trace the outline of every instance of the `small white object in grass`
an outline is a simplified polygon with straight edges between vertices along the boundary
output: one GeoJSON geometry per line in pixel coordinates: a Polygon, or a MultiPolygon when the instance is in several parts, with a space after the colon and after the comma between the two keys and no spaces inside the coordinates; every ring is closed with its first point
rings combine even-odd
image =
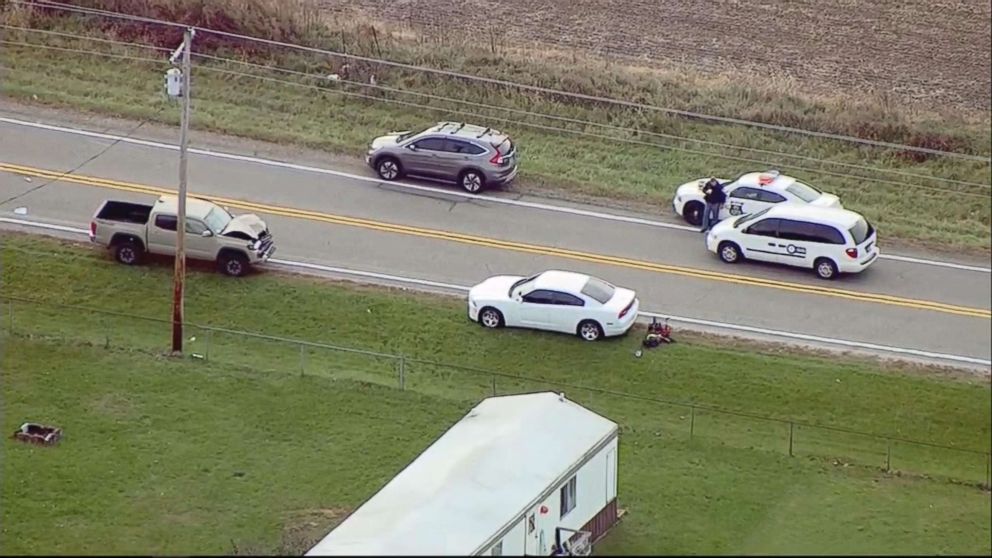
{"type": "Polygon", "coordinates": [[[27,215],[28,211],[28,209],[26,206],[22,206],[14,209],[14,213],[18,215],[27,215]]]}
{"type": "Polygon", "coordinates": [[[33,181],[31,177],[24,177],[24,180],[29,183],[31,183],[33,181]]]}
{"type": "Polygon", "coordinates": [[[371,313],[371,308],[367,308],[367,313],[371,313]]]}
{"type": "Polygon", "coordinates": [[[643,352],[641,349],[637,349],[634,354],[635,356],[635,357],[639,358],[642,356],[643,352]]]}
{"type": "Polygon", "coordinates": [[[340,75],[336,74],[331,73],[333,74],[328,74],[326,77],[326,79],[336,81],[340,79],[340,75]]]}
{"type": "Polygon", "coordinates": [[[190,337],[189,341],[192,342],[196,341],[196,336],[191,336],[193,337],[190,337]]]}

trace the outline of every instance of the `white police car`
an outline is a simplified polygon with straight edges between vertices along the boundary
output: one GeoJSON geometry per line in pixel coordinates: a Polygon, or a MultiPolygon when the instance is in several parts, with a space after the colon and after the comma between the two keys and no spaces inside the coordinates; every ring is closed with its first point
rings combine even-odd
{"type": "MultiPolygon", "coordinates": [[[[773,170],[764,172],[752,172],[744,174],[734,180],[716,179],[723,185],[727,199],[720,212],[719,220],[757,212],[783,202],[793,202],[827,208],[843,209],[838,197],[818,190],[789,176],[782,175],[779,171],[773,170]]],[[[701,224],[705,204],[702,188],[709,178],[700,178],[679,186],[673,199],[673,210],[690,224],[696,226],[701,224]]]]}
{"type": "Polygon", "coordinates": [[[776,205],[759,212],[721,221],[708,232],[706,238],[707,249],[715,253],[726,263],[739,263],[743,258],[794,266],[812,268],[821,279],[833,279],[840,273],[858,273],[868,268],[879,257],[876,230],[863,216],[850,210],[818,207],[808,204],[785,203],[776,205]]]}

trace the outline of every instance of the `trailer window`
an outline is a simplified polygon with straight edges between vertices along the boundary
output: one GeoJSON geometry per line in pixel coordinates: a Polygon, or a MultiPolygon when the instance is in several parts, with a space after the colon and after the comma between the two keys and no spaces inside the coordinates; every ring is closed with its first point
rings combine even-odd
{"type": "Polygon", "coordinates": [[[493,546],[492,548],[491,555],[494,556],[502,556],[503,554],[503,543],[501,540],[500,542],[493,546]]]}
{"type": "Polygon", "coordinates": [[[560,517],[563,518],[576,507],[576,477],[574,476],[561,488],[560,495],[560,517]]]}

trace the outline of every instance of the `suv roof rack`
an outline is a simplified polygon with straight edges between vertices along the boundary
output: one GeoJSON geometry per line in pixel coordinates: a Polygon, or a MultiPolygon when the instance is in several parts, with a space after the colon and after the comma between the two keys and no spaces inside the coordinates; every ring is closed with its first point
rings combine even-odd
{"type": "Polygon", "coordinates": [[[466,126],[467,125],[463,122],[464,123],[460,123],[457,128],[456,128],[449,133],[454,134],[455,134],[460,131],[460,130],[466,126]]]}
{"type": "Polygon", "coordinates": [[[491,131],[491,128],[487,127],[485,130],[475,137],[478,139],[479,139],[483,137],[491,131]]]}

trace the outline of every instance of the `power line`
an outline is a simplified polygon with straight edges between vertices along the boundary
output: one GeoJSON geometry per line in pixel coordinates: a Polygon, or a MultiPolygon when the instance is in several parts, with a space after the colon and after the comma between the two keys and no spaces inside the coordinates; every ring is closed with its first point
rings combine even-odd
{"type": "Polygon", "coordinates": [[[59,47],[48,45],[43,45],[35,43],[0,40],[0,44],[4,44],[12,46],[19,46],[42,49],[93,55],[110,58],[130,60],[156,64],[167,65],[168,61],[151,58],[109,53],[98,52],[66,47],[59,47]]]}
{"type": "MultiPolygon", "coordinates": [[[[461,114],[484,119],[496,120],[515,125],[584,136],[689,153],[709,157],[720,158],[774,167],[774,164],[758,160],[708,152],[613,136],[513,120],[505,117],[481,115],[473,112],[456,109],[448,109],[393,99],[388,99],[360,93],[328,89],[323,87],[270,77],[207,66],[196,66],[201,69],[212,72],[285,84],[336,94],[395,104],[443,113],[461,114]]],[[[988,194],[969,192],[911,184],[882,179],[851,175],[823,170],[794,166],[794,169],[811,173],[858,180],[931,191],[936,193],[962,196],[988,198],[988,194]]]]}
{"type": "MultiPolygon", "coordinates": [[[[462,114],[478,118],[496,120],[515,125],[562,133],[571,134],[694,154],[702,156],[758,164],[770,167],[779,166],[771,162],[674,146],[571,129],[519,121],[504,117],[483,115],[468,111],[438,107],[394,99],[388,99],[377,96],[339,90],[332,90],[322,87],[276,78],[206,66],[197,66],[202,69],[213,72],[296,86],[353,97],[394,104],[444,113],[462,114]]],[[[794,166],[794,169],[814,174],[872,182],[954,195],[961,195],[973,197],[986,197],[988,195],[929,186],[829,171],[804,167],[794,166]]],[[[121,59],[165,64],[165,62],[149,58],[105,53],[86,50],[10,41],[0,41],[0,43],[121,59]]]]}
{"type": "Polygon", "coordinates": [[[83,35],[48,30],[29,28],[0,24],[0,28],[4,28],[17,31],[39,33],[69,38],[79,39],[103,43],[155,50],[169,52],[168,48],[123,41],[119,41],[83,35]]]}
{"type": "MultiPolygon", "coordinates": [[[[704,151],[583,131],[519,121],[499,116],[494,117],[457,109],[450,109],[364,94],[326,88],[287,80],[207,66],[200,65],[196,67],[209,71],[242,77],[309,88],[316,90],[381,102],[401,105],[443,113],[456,113],[484,119],[492,119],[516,125],[613,141],[683,152],[708,157],[712,157],[773,167],[779,166],[771,162],[704,151]]],[[[848,174],[804,167],[794,166],[794,169],[810,173],[917,189],[955,195],[988,197],[987,195],[956,190],[848,174]]],[[[112,54],[64,47],[7,41],[0,41],[2,43],[61,51],[154,63],[166,64],[162,61],[142,57],[112,54]]],[[[284,70],[312,77],[316,76],[290,70],[284,70]]],[[[983,184],[969,183],[976,186],[989,187],[983,184]]],[[[349,82],[368,87],[372,85],[349,82]]],[[[533,113],[540,116],[551,116],[537,113],[533,113]]],[[[501,107],[491,107],[504,111],[501,107]]],[[[583,121],[578,123],[595,124],[583,121]]]]}
{"type": "MultiPolygon", "coordinates": [[[[343,83],[385,91],[462,104],[479,108],[502,111],[582,125],[599,127],[634,134],[640,134],[681,141],[691,142],[722,148],[754,152],[768,155],[790,157],[825,164],[869,171],[889,173],[909,177],[991,189],[992,185],[987,184],[926,175],[891,169],[828,160],[809,156],[698,139],[689,137],[632,128],[567,117],[481,103],[415,91],[394,88],[377,84],[371,84],[339,78],[335,83],[343,83]]],[[[236,63],[260,69],[276,71],[313,79],[325,80],[325,76],[278,67],[204,54],[196,54],[195,56],[216,61],[236,63]]]]}
{"type": "MultiPolygon", "coordinates": [[[[338,57],[472,81],[548,94],[575,98],[587,101],[618,105],[643,110],[660,112],[692,119],[703,120],[760,128],[775,131],[898,150],[991,163],[992,158],[975,155],[861,138],[840,134],[816,131],[730,117],[711,115],[690,111],[567,91],[452,71],[345,53],[324,49],[206,28],[197,28],[202,33],[208,33],[229,38],[338,57]]],[[[8,0],[12,3],[62,9],[67,11],[183,28],[188,26],[167,21],[115,12],[86,8],[45,0],[8,0]]]]}
{"type": "MultiPolygon", "coordinates": [[[[394,88],[376,84],[366,84],[341,78],[340,83],[347,83],[402,94],[462,104],[479,108],[504,111],[529,116],[588,126],[592,126],[634,134],[640,134],[722,148],[753,152],[767,155],[787,157],[830,165],[873,172],[879,172],[914,178],[990,189],[990,185],[935,176],[918,174],[894,169],[889,169],[828,160],[797,154],[705,140],[682,136],[632,128],[505,107],[491,105],[414,91],[394,88]]],[[[59,36],[141,48],[148,48],[163,51],[170,51],[166,48],[143,44],[109,40],[82,35],[19,27],[0,24],[0,27],[22,31],[46,33],[59,36]]],[[[314,79],[323,79],[323,76],[267,65],[229,58],[197,53],[193,56],[222,62],[235,63],[255,68],[276,71],[314,79]]]]}

